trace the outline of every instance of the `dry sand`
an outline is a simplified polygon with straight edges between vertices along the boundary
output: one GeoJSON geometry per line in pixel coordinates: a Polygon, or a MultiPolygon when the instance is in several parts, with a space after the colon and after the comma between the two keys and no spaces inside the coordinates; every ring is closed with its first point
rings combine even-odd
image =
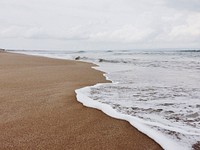
{"type": "Polygon", "coordinates": [[[91,64],[79,62],[53,59],[40,57],[29,56],[17,54],[4,53],[0,53],[0,149],[69,149],[119,149],[148,150],[158,150],[162,148],[152,140],[132,127],[128,122],[114,119],[104,114],[100,111],[82,106],[76,99],[74,90],[86,86],[95,84],[98,82],[106,82],[106,81],[101,72],[91,69],[91,64]]]}

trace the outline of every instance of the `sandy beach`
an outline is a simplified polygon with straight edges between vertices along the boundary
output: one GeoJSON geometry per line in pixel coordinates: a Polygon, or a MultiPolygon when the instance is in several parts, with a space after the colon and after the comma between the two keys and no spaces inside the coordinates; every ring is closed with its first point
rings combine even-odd
{"type": "Polygon", "coordinates": [[[92,64],[80,62],[54,59],[7,53],[0,53],[0,134],[0,149],[57,149],[118,149],[147,150],[158,150],[162,149],[157,143],[138,131],[127,122],[125,121],[114,119],[97,110],[85,107],[76,100],[75,90],[82,87],[96,84],[97,83],[107,82],[101,72],[95,70],[91,68],[92,64]]]}

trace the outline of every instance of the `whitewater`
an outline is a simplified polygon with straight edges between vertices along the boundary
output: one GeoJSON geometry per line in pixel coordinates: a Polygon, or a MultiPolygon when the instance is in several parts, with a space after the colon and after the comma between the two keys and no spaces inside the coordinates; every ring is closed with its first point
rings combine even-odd
{"type": "Polygon", "coordinates": [[[75,90],[79,102],[88,107],[99,109],[110,116],[118,119],[122,119],[127,121],[136,128],[153,139],[162,146],[165,150],[183,150],[200,149],[200,51],[130,51],[132,50],[116,51],[23,51],[17,50],[19,51],[11,51],[11,52],[55,58],[90,62],[99,66],[92,68],[105,72],[105,77],[113,83],[100,83],[96,85],[75,90]]]}

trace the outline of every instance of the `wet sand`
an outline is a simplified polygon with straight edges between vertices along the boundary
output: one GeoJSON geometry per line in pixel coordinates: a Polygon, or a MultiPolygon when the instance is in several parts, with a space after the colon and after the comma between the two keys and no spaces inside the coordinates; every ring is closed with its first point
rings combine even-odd
{"type": "Polygon", "coordinates": [[[77,102],[74,90],[82,87],[97,84],[95,83],[107,82],[101,72],[91,69],[92,64],[73,61],[60,60],[40,57],[29,56],[17,54],[5,53],[0,53],[0,137],[0,149],[69,149],[118,149],[147,150],[159,150],[162,148],[152,140],[132,127],[128,122],[111,118],[98,110],[88,108],[77,102]]]}

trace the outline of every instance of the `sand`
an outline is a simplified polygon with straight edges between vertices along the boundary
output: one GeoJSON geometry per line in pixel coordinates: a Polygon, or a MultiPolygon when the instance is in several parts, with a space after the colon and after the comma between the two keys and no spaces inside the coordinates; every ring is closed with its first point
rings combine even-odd
{"type": "Polygon", "coordinates": [[[153,150],[158,150],[162,148],[152,140],[132,127],[128,122],[111,118],[100,111],[90,108],[85,107],[76,100],[74,89],[103,82],[107,82],[101,72],[91,69],[92,64],[73,61],[60,60],[41,57],[28,56],[19,54],[4,53],[0,53],[0,149],[57,149],[114,149],[153,150]]]}

